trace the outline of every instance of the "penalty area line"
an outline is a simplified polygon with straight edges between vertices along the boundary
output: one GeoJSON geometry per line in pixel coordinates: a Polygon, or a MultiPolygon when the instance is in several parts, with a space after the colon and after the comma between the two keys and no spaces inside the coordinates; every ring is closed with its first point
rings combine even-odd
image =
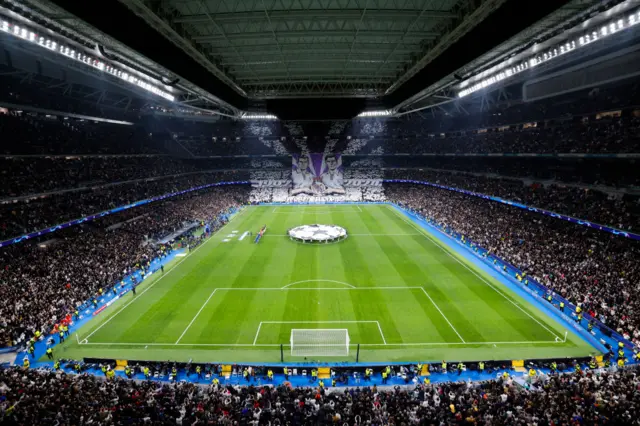
{"type": "Polygon", "coordinates": [[[253,346],[255,346],[261,329],[263,322],[260,322],[253,342],[253,346]]]}
{"type": "Polygon", "coordinates": [[[379,321],[375,321],[375,323],[376,323],[381,336],[383,341],[384,345],[387,345],[387,342],[380,325],[379,321]]]}
{"type": "Polygon", "coordinates": [[[425,287],[421,287],[421,289],[427,297],[449,325],[454,332],[455,332],[462,342],[462,343],[466,343],[465,341],[460,334],[441,310],[435,302],[424,288],[425,287]]]}
{"type": "Polygon", "coordinates": [[[213,296],[215,294],[218,289],[214,289],[198,311],[184,330],[176,342],[177,345],[192,325],[213,296]]]}

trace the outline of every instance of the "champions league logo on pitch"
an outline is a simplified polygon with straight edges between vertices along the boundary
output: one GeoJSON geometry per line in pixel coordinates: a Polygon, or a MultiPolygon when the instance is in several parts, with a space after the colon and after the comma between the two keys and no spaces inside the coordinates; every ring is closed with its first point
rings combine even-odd
{"type": "Polygon", "coordinates": [[[316,196],[337,195],[345,194],[342,164],[342,159],[340,154],[333,154],[312,153],[304,154],[294,155],[292,159],[292,180],[293,186],[291,190],[291,195],[303,194],[316,196]]]}

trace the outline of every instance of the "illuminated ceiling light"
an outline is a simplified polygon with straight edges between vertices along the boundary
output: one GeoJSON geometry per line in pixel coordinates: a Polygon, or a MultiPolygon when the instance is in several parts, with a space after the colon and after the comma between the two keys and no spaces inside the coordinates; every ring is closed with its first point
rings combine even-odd
{"type": "Polygon", "coordinates": [[[244,113],[241,117],[242,119],[249,120],[275,120],[279,119],[274,115],[268,114],[256,114],[244,113]]]}
{"type": "Polygon", "coordinates": [[[98,70],[105,72],[105,68],[111,74],[121,79],[137,86],[147,91],[171,101],[175,101],[175,96],[153,85],[127,73],[110,66],[98,59],[80,52],[76,52],[72,47],[47,38],[41,37],[28,29],[4,20],[0,22],[0,30],[48,49],[61,55],[84,63],[98,70]]]}
{"type": "Polygon", "coordinates": [[[357,117],[373,117],[390,116],[392,112],[389,110],[377,110],[372,111],[365,111],[360,113],[357,117]]]}
{"type": "Polygon", "coordinates": [[[580,47],[585,46],[610,35],[640,23],[640,11],[636,11],[625,19],[619,19],[601,27],[600,30],[593,30],[575,39],[556,46],[525,60],[518,64],[511,66],[497,74],[482,80],[469,87],[469,81],[467,80],[461,83],[459,87],[465,89],[458,91],[458,97],[462,98],[466,96],[489,86],[504,79],[520,73],[530,68],[546,62],[572,51],[580,47]]]}

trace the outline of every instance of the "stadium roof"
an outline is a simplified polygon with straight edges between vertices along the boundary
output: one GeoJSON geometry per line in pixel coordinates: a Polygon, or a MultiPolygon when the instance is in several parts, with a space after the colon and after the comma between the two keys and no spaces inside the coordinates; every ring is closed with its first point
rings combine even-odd
{"type": "Polygon", "coordinates": [[[161,76],[161,82],[179,82],[179,102],[203,108],[217,108],[236,115],[245,110],[268,110],[277,114],[306,109],[316,116],[322,108],[343,116],[353,116],[364,108],[394,108],[400,105],[406,108],[432,94],[443,96],[441,89],[459,81],[459,75],[466,76],[516,52],[523,45],[560,29],[577,16],[584,16],[595,8],[608,8],[621,1],[573,0],[539,0],[532,2],[517,0],[114,0],[97,2],[70,0],[0,0],[1,6],[35,18],[49,28],[55,27],[98,49],[105,57],[137,66],[142,73],[161,76]]]}
{"type": "MultiPolygon", "coordinates": [[[[475,13],[481,18],[492,12],[495,5],[504,1],[416,0],[393,1],[385,0],[319,0],[315,1],[283,0],[229,0],[223,1],[183,0],[171,0],[158,3],[153,13],[161,18],[174,30],[185,35],[231,79],[239,85],[250,97],[263,98],[326,96],[381,96],[429,45],[459,27],[463,16],[475,13]]],[[[128,7],[143,15],[136,0],[124,0],[128,7]]]]}

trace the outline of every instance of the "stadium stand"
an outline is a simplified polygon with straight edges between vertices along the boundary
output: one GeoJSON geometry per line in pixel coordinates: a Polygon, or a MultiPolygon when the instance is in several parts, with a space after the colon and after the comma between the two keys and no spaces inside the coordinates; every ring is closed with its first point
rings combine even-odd
{"type": "Polygon", "coordinates": [[[155,196],[166,194],[224,180],[242,180],[240,174],[233,172],[213,172],[194,175],[168,176],[154,180],[145,179],[132,181],[118,185],[103,185],[81,188],[77,190],[68,192],[57,192],[33,199],[29,197],[18,200],[10,200],[0,205],[0,238],[5,239],[33,232],[77,218],[111,209],[155,196]]]}
{"type": "Polygon", "coordinates": [[[84,120],[65,120],[64,117],[35,115],[23,112],[19,114],[15,112],[0,115],[0,131],[12,137],[1,145],[0,152],[6,155],[53,155],[90,154],[153,154],[159,152],[148,136],[137,127],[115,124],[91,122],[84,120]]]}
{"type": "MultiPolygon", "coordinates": [[[[36,0],[28,17],[20,4],[0,5],[0,77],[0,361],[0,395],[0,425],[326,425],[640,425],[640,292],[640,172],[640,104],[634,45],[640,37],[628,30],[629,56],[617,72],[606,68],[614,43],[572,59],[568,42],[562,65],[524,57],[534,40],[505,39],[503,53],[477,52],[464,69],[446,43],[461,22],[470,20],[491,2],[451,2],[440,10],[394,11],[388,25],[373,25],[376,16],[388,13],[366,5],[350,42],[351,12],[338,30],[325,24],[322,34],[295,20],[297,5],[279,11],[262,4],[269,28],[254,12],[225,11],[226,1],[217,2],[221,12],[209,13],[206,2],[200,2],[205,15],[182,14],[189,4],[167,0],[136,11],[141,33],[147,22],[163,23],[163,33],[153,40],[163,47],[169,32],[175,36],[165,56],[185,63],[153,66],[155,54],[118,37],[117,43],[95,43],[112,39],[106,26],[95,31],[83,18],[48,2],[46,17],[36,0]],[[496,345],[549,346],[562,355],[563,344],[574,345],[565,327],[588,346],[581,358],[520,359],[454,362],[360,364],[360,342],[354,342],[356,363],[323,364],[319,382],[312,355],[296,364],[295,373],[283,368],[286,343],[257,344],[279,352],[266,363],[251,354],[257,365],[208,363],[188,357],[181,362],[122,359],[64,359],[64,322],[77,330],[106,308],[145,279],[202,244],[248,204],[273,203],[268,212],[295,221],[281,203],[316,203],[317,193],[292,196],[292,155],[317,153],[322,170],[329,153],[340,174],[299,173],[303,191],[331,194],[321,203],[391,203],[406,209],[407,217],[446,233],[462,248],[514,282],[522,301],[539,303],[540,316],[557,316],[558,327],[547,328],[511,297],[496,291],[552,335],[545,340],[499,341],[463,338],[424,287],[404,287],[427,296],[434,325],[443,321],[460,340],[392,343],[395,360],[408,346],[441,348],[458,345],[471,351],[496,345]],[[279,102],[304,99],[311,93],[339,102],[366,100],[346,119],[251,119],[251,109],[271,111],[279,102]],[[535,80],[576,66],[582,59],[603,67],[583,73],[584,86],[535,80]],[[321,37],[339,37],[350,48],[342,70],[322,75],[340,54],[337,41],[315,59],[310,57],[321,37]],[[424,58],[411,44],[432,54],[442,48],[452,66],[447,81],[428,81],[443,57],[424,58]],[[497,69],[516,75],[517,83],[484,80],[497,69]],[[366,105],[386,108],[392,96],[395,109],[353,118],[366,105]],[[532,206],[593,223],[577,223],[526,209],[532,206]],[[360,49],[372,35],[386,41],[365,55],[360,49]],[[528,83],[539,84],[540,100],[524,99],[528,83]],[[73,91],[97,74],[98,91],[73,91]],[[18,25],[72,44],[77,53],[18,25]],[[302,49],[287,33],[315,41],[302,49]],[[59,53],[74,64],[52,68],[59,53]],[[358,79],[371,78],[375,82],[361,85],[350,72],[361,69],[358,79]],[[465,97],[463,81],[481,88],[465,97]],[[297,45],[300,56],[291,61],[286,50],[297,45]],[[334,83],[355,92],[331,94],[334,83]],[[305,76],[314,59],[323,65],[305,76]],[[34,63],[26,76],[16,69],[34,63]],[[57,353],[45,360],[45,345],[57,353]],[[33,62],[31,47],[44,55],[33,62]],[[424,21],[446,15],[450,21],[424,21]],[[308,85],[311,92],[290,93],[308,85]],[[603,232],[592,224],[616,228],[603,232]],[[105,217],[81,219],[104,211],[105,217]],[[586,82],[598,73],[602,82],[586,82]],[[251,33],[254,20],[263,27],[251,33]],[[339,181],[338,192],[327,183],[339,181]],[[384,60],[368,60],[378,52],[384,60]],[[250,45],[259,36],[265,44],[250,45]],[[268,48],[273,37],[278,50],[268,48]]],[[[533,50],[550,47],[571,27],[597,22],[594,40],[638,25],[640,13],[633,2],[609,2],[626,18],[609,22],[604,2],[568,1],[556,21],[540,26],[533,50]]],[[[197,346],[234,346],[221,356],[228,357],[258,342],[263,322],[233,343],[180,341],[217,290],[244,290],[243,295],[255,293],[257,286],[215,287],[178,338],[148,344],[202,352],[197,346]]],[[[426,241],[420,227],[397,223],[398,234],[379,234],[375,216],[355,205],[335,214],[315,211],[308,207],[304,220],[338,220],[342,216],[368,215],[361,236],[377,243],[401,236],[414,243],[426,241]]],[[[276,295],[294,284],[313,283],[293,290],[360,290],[359,286],[310,275],[302,280],[263,288],[276,295]]],[[[253,245],[272,224],[261,224],[255,241],[249,224],[220,240],[249,251],[269,244],[253,245]]],[[[275,251],[244,264],[254,277],[284,263],[275,251]]],[[[342,323],[376,323],[383,343],[362,342],[364,353],[389,344],[379,321],[346,320],[342,323]]],[[[324,267],[309,245],[290,264],[305,272],[305,256],[324,267]]],[[[340,7],[331,2],[301,12],[340,16],[340,7]]],[[[145,357],[148,343],[91,341],[100,348],[137,345],[145,357]]],[[[361,268],[350,268],[342,245],[344,274],[363,275],[361,268]]],[[[71,344],[86,345],[94,332],[75,337],[71,344]]],[[[264,321],[268,323],[339,323],[313,320],[264,321]]],[[[330,109],[310,104],[305,110],[324,116],[330,109]]],[[[450,44],[463,47],[466,31],[450,44]]],[[[391,205],[378,216],[399,213],[391,205]]],[[[231,297],[219,303],[232,312],[231,297]]],[[[289,244],[286,234],[270,234],[289,244]]],[[[364,309],[353,304],[354,319],[364,309]]],[[[456,258],[471,273],[487,281],[456,258]]]]}
{"type": "Polygon", "coordinates": [[[426,423],[443,425],[466,424],[489,425],[539,424],[634,424],[636,420],[638,378],[635,370],[601,371],[535,377],[526,389],[509,377],[477,383],[451,383],[390,389],[366,388],[334,388],[275,386],[231,386],[215,385],[203,386],[185,382],[169,384],[151,381],[140,382],[117,378],[109,380],[85,374],[79,375],[16,368],[0,369],[0,383],[3,395],[1,419],[8,424],[58,423],[63,424],[148,424],[152,425],[239,424],[394,424],[417,425],[426,423]]]}
{"type": "MultiPolygon", "coordinates": [[[[361,139],[353,139],[346,152],[356,154],[376,154],[376,148],[387,154],[405,153],[414,154],[432,153],[447,154],[527,153],[547,154],[560,153],[616,153],[637,153],[638,147],[637,131],[640,121],[633,115],[631,110],[625,110],[623,117],[605,117],[596,119],[597,114],[581,117],[569,116],[548,121],[524,123],[510,122],[499,127],[468,129],[451,129],[446,132],[423,131],[419,130],[402,135],[395,134],[392,125],[385,133],[372,135],[367,134],[361,135],[369,138],[367,143],[361,139]]],[[[410,129],[414,122],[408,122],[404,124],[410,129]]]]}
{"type": "Polygon", "coordinates": [[[191,221],[211,223],[214,230],[224,223],[216,219],[224,213],[247,202],[247,190],[242,186],[228,188],[206,190],[131,210],[105,220],[53,234],[49,239],[34,240],[26,244],[19,244],[0,249],[0,289],[4,296],[0,302],[0,317],[4,320],[0,340],[6,346],[14,346],[22,343],[37,331],[47,333],[57,321],[69,314],[82,302],[98,296],[98,290],[108,291],[126,275],[145,268],[151,260],[167,252],[169,247],[144,244],[147,240],[157,238],[160,234],[165,235],[191,221]]]}
{"type": "Polygon", "coordinates": [[[600,188],[589,186],[572,185],[564,182],[552,182],[546,184],[525,179],[507,179],[496,176],[478,176],[466,173],[453,173],[446,171],[422,171],[406,170],[389,170],[385,175],[391,179],[409,179],[425,181],[451,187],[464,189],[482,194],[491,195],[533,206],[538,207],[626,230],[637,230],[640,225],[638,221],[640,217],[639,210],[638,195],[631,193],[618,192],[609,188],[610,193],[600,188]]]}

